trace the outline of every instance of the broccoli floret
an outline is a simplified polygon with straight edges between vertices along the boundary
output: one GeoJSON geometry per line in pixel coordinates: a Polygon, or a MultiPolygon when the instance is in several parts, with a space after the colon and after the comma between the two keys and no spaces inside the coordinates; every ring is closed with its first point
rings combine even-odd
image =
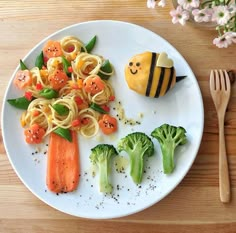
{"type": "Polygon", "coordinates": [[[186,143],[187,142],[186,131],[182,126],[177,127],[172,125],[166,124],[164,124],[159,127],[153,130],[151,134],[152,137],[156,138],[159,142],[161,147],[164,173],[168,174],[172,173],[175,167],[174,156],[175,150],[178,145],[182,145],[186,143]]]}
{"type": "Polygon", "coordinates": [[[129,155],[130,163],[130,174],[134,182],[137,184],[141,183],[143,175],[144,164],[143,159],[144,161],[144,156],[152,156],[154,153],[154,145],[151,139],[145,134],[141,132],[135,132],[130,134],[129,134],[125,137],[119,140],[118,144],[117,149],[119,152],[124,151],[129,155]]]}
{"type": "Polygon", "coordinates": [[[118,154],[114,146],[113,145],[105,144],[100,144],[91,149],[90,159],[92,163],[97,165],[99,170],[99,184],[100,192],[107,193],[111,193],[113,188],[109,181],[109,175],[111,168],[111,158],[116,155],[118,154]]]}

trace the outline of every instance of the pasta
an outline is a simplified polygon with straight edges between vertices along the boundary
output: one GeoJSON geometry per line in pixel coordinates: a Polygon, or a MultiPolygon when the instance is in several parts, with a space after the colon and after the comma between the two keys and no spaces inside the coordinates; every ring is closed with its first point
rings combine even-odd
{"type": "MultiPolygon", "coordinates": [[[[28,84],[24,83],[25,95],[31,101],[28,107],[21,117],[21,123],[23,127],[28,128],[36,124],[45,130],[44,137],[59,128],[78,131],[83,136],[88,138],[93,137],[98,133],[100,127],[99,122],[105,112],[90,108],[92,103],[98,105],[99,109],[108,105],[114,95],[114,91],[108,80],[103,80],[99,75],[101,74],[111,76],[113,73],[113,67],[110,67],[111,72],[107,72],[102,69],[105,59],[101,56],[88,53],[86,47],[81,40],[73,36],[68,36],[63,38],[58,42],[49,41],[43,49],[44,55],[43,67],[34,67],[29,70],[29,79],[28,84]]],[[[17,78],[16,82],[22,82],[22,79],[17,78]]]]}

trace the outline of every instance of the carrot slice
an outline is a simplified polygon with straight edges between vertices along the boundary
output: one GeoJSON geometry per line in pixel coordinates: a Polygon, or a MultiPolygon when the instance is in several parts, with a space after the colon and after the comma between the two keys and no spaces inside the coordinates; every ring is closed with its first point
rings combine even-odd
{"type": "Polygon", "coordinates": [[[116,118],[113,117],[107,114],[104,114],[102,118],[102,119],[99,120],[99,124],[100,128],[104,134],[108,135],[113,133],[117,131],[118,126],[116,118]]]}
{"type": "Polygon", "coordinates": [[[53,192],[57,193],[61,193],[70,192],[76,190],[79,180],[79,151],[76,131],[71,131],[72,137],[72,143],[66,140],[60,136],[54,133],[50,133],[50,139],[48,152],[47,165],[47,174],[46,181],[48,189],[53,192]]]}

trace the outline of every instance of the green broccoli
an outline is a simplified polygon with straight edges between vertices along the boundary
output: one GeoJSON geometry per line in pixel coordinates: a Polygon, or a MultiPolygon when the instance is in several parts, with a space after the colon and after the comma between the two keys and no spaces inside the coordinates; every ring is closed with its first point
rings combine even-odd
{"type": "Polygon", "coordinates": [[[175,167],[174,157],[175,149],[178,145],[182,145],[186,143],[187,142],[186,131],[183,127],[180,126],[178,127],[167,124],[164,124],[152,131],[151,136],[155,138],[159,141],[161,148],[163,160],[163,164],[164,174],[168,174],[172,173],[175,167]]]}
{"type": "Polygon", "coordinates": [[[118,154],[114,146],[113,145],[105,144],[100,144],[91,149],[90,159],[92,163],[97,165],[99,169],[99,184],[100,192],[107,193],[111,193],[113,188],[109,181],[109,175],[111,168],[111,158],[116,155],[118,155],[118,154]]]}
{"type": "Polygon", "coordinates": [[[129,155],[130,161],[130,174],[134,182],[137,184],[141,183],[143,175],[144,164],[143,160],[145,155],[148,156],[152,156],[154,153],[154,145],[151,139],[145,134],[141,132],[135,132],[130,134],[129,134],[125,137],[119,140],[118,144],[117,149],[119,152],[124,151],[129,155]]]}

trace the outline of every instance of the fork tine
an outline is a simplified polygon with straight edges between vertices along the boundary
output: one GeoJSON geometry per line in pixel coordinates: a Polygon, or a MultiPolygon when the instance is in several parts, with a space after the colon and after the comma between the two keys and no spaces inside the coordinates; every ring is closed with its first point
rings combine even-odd
{"type": "Polygon", "coordinates": [[[227,90],[226,80],[226,76],[225,78],[224,74],[222,70],[219,70],[220,75],[220,79],[221,89],[223,90],[227,90]]]}
{"type": "Polygon", "coordinates": [[[231,85],[229,76],[226,70],[224,70],[225,79],[226,89],[227,90],[231,88],[231,85]]]}
{"type": "Polygon", "coordinates": [[[215,80],[213,79],[215,79],[214,75],[214,71],[212,70],[211,69],[210,78],[210,88],[213,90],[215,90],[215,80]]]}
{"type": "Polygon", "coordinates": [[[219,74],[217,70],[214,70],[215,78],[215,89],[217,90],[221,89],[220,80],[219,74]]]}

